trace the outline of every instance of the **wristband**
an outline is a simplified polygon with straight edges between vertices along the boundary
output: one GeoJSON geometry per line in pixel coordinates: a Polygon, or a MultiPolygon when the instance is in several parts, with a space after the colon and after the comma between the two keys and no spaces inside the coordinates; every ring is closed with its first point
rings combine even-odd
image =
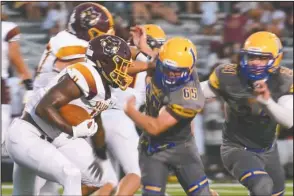
{"type": "Polygon", "coordinates": [[[139,52],[136,56],[135,58],[137,61],[148,62],[152,59],[152,57],[143,52],[139,52]]]}

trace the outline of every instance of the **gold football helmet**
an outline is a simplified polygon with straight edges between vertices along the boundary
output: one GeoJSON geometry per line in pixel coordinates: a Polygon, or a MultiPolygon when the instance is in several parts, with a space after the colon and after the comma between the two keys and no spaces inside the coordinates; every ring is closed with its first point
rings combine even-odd
{"type": "Polygon", "coordinates": [[[197,55],[197,51],[195,45],[188,39],[181,37],[175,37],[170,39],[160,48],[157,63],[156,65],[155,78],[163,80],[161,82],[165,87],[172,88],[176,88],[188,82],[192,79],[191,75],[196,63],[197,55]]]}
{"type": "Polygon", "coordinates": [[[260,31],[249,36],[245,42],[244,46],[240,53],[241,60],[240,65],[240,70],[242,74],[246,76],[250,80],[259,80],[267,78],[269,74],[274,72],[280,67],[280,63],[283,55],[282,49],[282,45],[280,40],[275,34],[268,32],[264,31],[260,31]],[[252,66],[248,65],[248,61],[252,58],[257,56],[263,59],[268,59],[268,64],[261,66],[255,65],[257,66],[252,66]]]}

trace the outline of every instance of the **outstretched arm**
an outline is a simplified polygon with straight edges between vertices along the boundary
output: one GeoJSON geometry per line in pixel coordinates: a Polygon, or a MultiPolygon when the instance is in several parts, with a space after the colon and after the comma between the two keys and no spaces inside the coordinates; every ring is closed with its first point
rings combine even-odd
{"type": "Polygon", "coordinates": [[[267,101],[264,103],[265,109],[268,115],[273,119],[279,124],[288,129],[292,127],[293,127],[293,95],[285,95],[281,97],[280,97],[276,103],[271,97],[268,101],[267,101]]]}
{"type": "Polygon", "coordinates": [[[166,107],[162,107],[157,118],[154,117],[146,115],[138,111],[135,107],[135,97],[133,96],[128,100],[126,105],[125,108],[125,112],[135,123],[137,125],[143,129],[150,134],[156,136],[164,132],[170,128],[171,127],[178,123],[178,120],[169,113],[166,109],[166,107]]]}
{"type": "MultiPolygon", "coordinates": [[[[272,99],[271,94],[265,81],[256,81],[254,84],[254,91],[257,97],[256,98],[259,103],[264,107],[267,114],[279,124],[286,128],[291,128],[293,125],[293,94],[285,95],[279,98],[277,102],[276,102],[272,99]]],[[[293,93],[293,89],[292,87],[292,92],[290,91],[292,93],[293,93]]]]}

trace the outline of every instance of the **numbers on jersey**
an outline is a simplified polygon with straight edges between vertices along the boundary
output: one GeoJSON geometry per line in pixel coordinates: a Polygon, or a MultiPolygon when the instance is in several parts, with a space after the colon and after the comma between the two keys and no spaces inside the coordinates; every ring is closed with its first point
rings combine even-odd
{"type": "Polygon", "coordinates": [[[235,64],[228,64],[230,65],[225,65],[223,69],[222,68],[222,73],[233,74],[235,74],[233,75],[237,74],[237,65],[235,64]]]}
{"type": "Polygon", "coordinates": [[[197,94],[198,96],[197,89],[198,88],[186,87],[184,88],[183,89],[183,98],[186,100],[192,99],[193,100],[197,100],[198,97],[197,94]]]}

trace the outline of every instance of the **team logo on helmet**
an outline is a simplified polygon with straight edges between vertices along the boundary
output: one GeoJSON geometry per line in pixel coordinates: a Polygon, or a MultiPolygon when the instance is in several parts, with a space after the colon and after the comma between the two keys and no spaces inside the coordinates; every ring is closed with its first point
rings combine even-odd
{"type": "Polygon", "coordinates": [[[113,39],[113,38],[109,36],[104,39],[101,39],[101,45],[103,48],[103,53],[109,56],[111,56],[117,53],[119,50],[121,43],[121,41],[117,39],[113,39]]]}
{"type": "Polygon", "coordinates": [[[97,12],[98,11],[95,11],[93,7],[90,7],[86,9],[87,10],[82,11],[80,16],[81,20],[81,26],[85,27],[83,28],[88,28],[92,26],[95,26],[98,22],[102,14],[97,12]]]}

